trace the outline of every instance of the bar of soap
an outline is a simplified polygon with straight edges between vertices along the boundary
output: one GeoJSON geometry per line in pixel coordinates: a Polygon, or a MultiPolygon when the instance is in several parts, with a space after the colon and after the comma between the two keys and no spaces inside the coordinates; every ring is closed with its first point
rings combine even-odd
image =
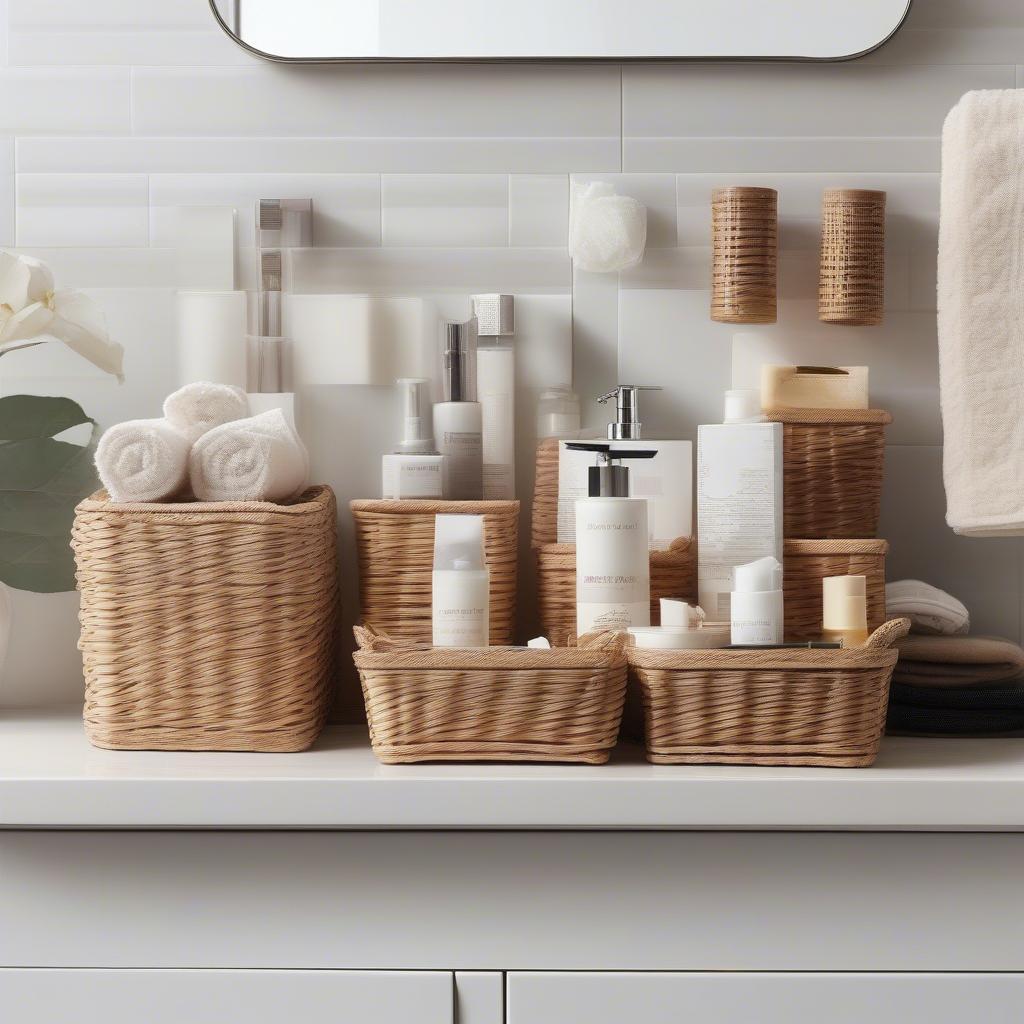
{"type": "Polygon", "coordinates": [[[761,373],[761,402],[763,410],[794,409],[869,409],[869,368],[864,366],[841,367],[826,367],[763,365],[761,373]]]}

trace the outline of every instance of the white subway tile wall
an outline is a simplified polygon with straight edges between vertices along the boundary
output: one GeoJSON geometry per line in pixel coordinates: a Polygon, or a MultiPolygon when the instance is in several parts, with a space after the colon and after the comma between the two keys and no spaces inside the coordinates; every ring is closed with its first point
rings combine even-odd
{"type": "MultiPolygon", "coordinates": [[[[890,576],[917,576],[947,588],[970,605],[977,629],[1021,639],[1024,541],[957,539],[944,524],[935,332],[935,279],[940,131],[945,114],[965,90],[1024,86],[1024,23],[1019,0],[915,0],[907,24],[887,46],[861,60],[837,65],[732,65],[291,67],[260,62],[221,36],[203,0],[0,0],[0,241],[51,261],[61,286],[88,288],[104,306],[114,335],[125,344],[127,382],[119,387],[62,349],[38,349],[4,361],[0,390],[71,395],[105,426],[129,416],[153,415],[175,380],[173,209],[181,205],[236,206],[242,286],[252,287],[252,201],[263,194],[314,198],[316,249],[292,253],[289,278],[295,291],[423,295],[455,315],[473,290],[524,294],[522,355],[532,371],[520,374],[520,479],[530,482],[531,403],[537,388],[573,373],[591,427],[607,422],[594,397],[621,379],[665,386],[645,401],[644,419],[651,433],[692,436],[697,424],[720,417],[721,392],[762,350],[773,346],[806,362],[871,364],[876,401],[893,411],[882,533],[891,541],[890,576]],[[781,192],[780,315],[778,325],[744,330],[709,321],[709,191],[725,184],[767,184],[781,192]],[[876,187],[889,192],[886,324],[874,329],[823,327],[816,319],[818,208],[823,187],[876,187]],[[573,273],[565,248],[571,180],[607,180],[649,205],[649,251],[642,266],[620,277],[573,273]]],[[[341,500],[377,493],[380,454],[389,445],[395,410],[388,390],[318,388],[299,396],[319,473],[336,486],[341,500]]],[[[74,597],[16,594],[14,636],[8,670],[0,679],[0,705],[79,700],[81,693],[74,597]]],[[[342,516],[346,579],[355,578],[349,526],[342,516]]],[[[359,702],[349,680],[338,713],[351,715],[359,702]]],[[[347,621],[355,615],[354,585],[346,587],[347,621]]]]}

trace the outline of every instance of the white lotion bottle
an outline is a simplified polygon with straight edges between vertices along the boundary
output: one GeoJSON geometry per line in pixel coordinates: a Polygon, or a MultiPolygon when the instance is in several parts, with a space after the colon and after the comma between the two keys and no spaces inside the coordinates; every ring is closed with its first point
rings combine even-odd
{"type": "Polygon", "coordinates": [[[433,646],[447,648],[481,648],[489,646],[489,571],[486,565],[484,541],[484,517],[465,515],[437,515],[435,520],[434,565],[432,584],[432,626],[433,646]]]}
{"type": "Polygon", "coordinates": [[[485,500],[511,500],[515,498],[515,353],[511,340],[515,332],[515,305],[513,295],[490,294],[474,296],[473,305],[479,338],[476,356],[477,397],[482,411],[483,496],[485,500]]]}
{"type": "Polygon", "coordinates": [[[578,635],[600,630],[623,630],[629,626],[650,626],[650,581],[648,499],[629,497],[629,470],[619,462],[623,459],[649,459],[657,456],[654,450],[616,449],[607,444],[578,442],[567,445],[570,450],[594,453],[599,463],[589,469],[588,497],[576,501],[577,631],[578,635]]]}
{"type": "Polygon", "coordinates": [[[442,367],[445,401],[434,405],[434,435],[439,453],[447,458],[448,490],[446,497],[452,500],[480,501],[483,497],[482,407],[475,399],[475,376],[472,372],[475,322],[464,323],[447,323],[445,331],[442,367]]]}
{"type": "Polygon", "coordinates": [[[439,500],[446,494],[445,458],[436,450],[433,438],[429,435],[430,425],[429,414],[424,414],[430,381],[423,378],[404,378],[397,381],[402,409],[403,440],[397,444],[392,453],[384,455],[382,461],[382,497],[387,500],[406,499],[439,500]]]}
{"type": "Polygon", "coordinates": [[[782,644],[784,639],[784,603],[782,586],[783,568],[776,558],[769,556],[734,568],[734,587],[731,598],[731,641],[733,645],[754,646],[774,646],[782,644]]]}

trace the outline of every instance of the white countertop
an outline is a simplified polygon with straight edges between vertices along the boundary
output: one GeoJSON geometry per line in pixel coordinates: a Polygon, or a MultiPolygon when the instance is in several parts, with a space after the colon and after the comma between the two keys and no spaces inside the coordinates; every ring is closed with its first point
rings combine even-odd
{"type": "Polygon", "coordinates": [[[278,755],[214,753],[111,752],[89,746],[76,709],[27,712],[0,710],[0,828],[237,829],[668,829],[1024,831],[1024,739],[886,739],[878,765],[866,770],[649,766],[636,748],[621,748],[607,766],[452,765],[382,766],[374,759],[362,727],[330,727],[310,753],[278,755]]]}

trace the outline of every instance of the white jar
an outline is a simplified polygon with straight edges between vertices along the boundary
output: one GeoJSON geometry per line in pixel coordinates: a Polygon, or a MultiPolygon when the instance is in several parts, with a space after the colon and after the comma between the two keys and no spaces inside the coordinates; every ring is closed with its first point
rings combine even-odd
{"type": "Polygon", "coordinates": [[[734,589],[731,596],[731,639],[733,645],[758,646],[773,646],[782,644],[784,637],[784,597],[782,587],[782,565],[773,557],[766,557],[751,563],[737,566],[734,571],[734,589]]]}
{"type": "Polygon", "coordinates": [[[447,460],[448,498],[452,500],[482,500],[483,494],[482,407],[477,402],[445,402],[434,405],[434,436],[438,450],[447,460]]]}
{"type": "Polygon", "coordinates": [[[650,625],[650,582],[648,532],[648,502],[645,498],[591,497],[578,500],[576,506],[577,612],[577,631],[579,635],[592,631],[650,625]]]}

